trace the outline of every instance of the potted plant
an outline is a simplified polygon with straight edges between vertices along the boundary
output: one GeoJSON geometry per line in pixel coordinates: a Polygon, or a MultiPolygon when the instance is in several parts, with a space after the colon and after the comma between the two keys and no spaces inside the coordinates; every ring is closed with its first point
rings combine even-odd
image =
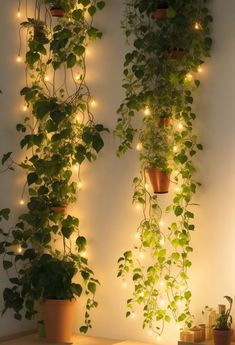
{"type": "Polygon", "coordinates": [[[55,0],[53,1],[48,1],[50,5],[50,12],[53,17],[59,17],[57,18],[63,17],[67,14],[66,13],[63,5],[61,1],[59,0],[55,0]]]}
{"type": "Polygon", "coordinates": [[[164,53],[164,57],[170,59],[181,59],[184,55],[184,49],[182,48],[176,47],[171,50],[166,50],[164,53]]]}
{"type": "Polygon", "coordinates": [[[213,327],[213,332],[214,344],[217,345],[228,345],[232,342],[233,329],[231,329],[232,325],[232,320],[231,311],[233,302],[232,298],[228,296],[224,296],[224,297],[227,301],[229,304],[229,308],[228,306],[227,310],[225,306],[219,308],[219,312],[220,312],[219,316],[216,321],[216,323],[213,327]]]}
{"type": "Polygon", "coordinates": [[[166,20],[167,18],[167,10],[169,7],[168,2],[166,1],[160,1],[154,13],[154,18],[158,20],[166,20]]]}
{"type": "Polygon", "coordinates": [[[21,25],[22,27],[27,28],[33,28],[33,38],[36,42],[37,41],[42,44],[45,44],[49,42],[47,37],[46,35],[45,24],[43,21],[36,19],[32,18],[28,18],[27,21],[22,22],[21,25]]]}

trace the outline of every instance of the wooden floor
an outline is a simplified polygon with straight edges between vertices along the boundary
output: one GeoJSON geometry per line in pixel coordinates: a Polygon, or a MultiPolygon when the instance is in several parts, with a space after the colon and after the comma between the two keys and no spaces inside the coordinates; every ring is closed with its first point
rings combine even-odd
{"type": "MultiPolygon", "coordinates": [[[[131,341],[123,341],[108,339],[97,338],[85,336],[78,335],[73,337],[72,342],[73,345],[148,345],[150,344],[131,341]]],[[[31,335],[29,335],[15,339],[8,340],[1,342],[0,341],[1,345],[48,345],[48,344],[44,338],[39,338],[36,333],[31,335]]],[[[57,345],[59,344],[55,344],[49,343],[52,345],[57,345]]]]}

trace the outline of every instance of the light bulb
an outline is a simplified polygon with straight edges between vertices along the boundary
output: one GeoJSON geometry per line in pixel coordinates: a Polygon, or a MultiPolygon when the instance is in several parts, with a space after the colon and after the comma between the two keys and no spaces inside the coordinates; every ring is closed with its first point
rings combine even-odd
{"type": "Polygon", "coordinates": [[[161,299],[160,302],[160,306],[164,306],[165,304],[165,300],[161,299]]]}
{"type": "Polygon", "coordinates": [[[139,252],[141,253],[139,255],[140,259],[144,259],[144,255],[145,256],[143,252],[139,252]]]}
{"type": "Polygon", "coordinates": [[[154,333],[153,332],[152,330],[149,330],[148,333],[150,336],[154,333]]]}
{"type": "Polygon", "coordinates": [[[160,287],[164,287],[165,285],[165,283],[162,279],[159,283],[160,287]]]}
{"type": "Polygon", "coordinates": [[[91,55],[91,52],[87,47],[86,51],[86,55],[89,56],[91,55]]]}
{"type": "Polygon", "coordinates": [[[144,111],[144,115],[147,116],[151,115],[150,114],[150,110],[148,106],[146,106],[144,111]]]}
{"type": "Polygon", "coordinates": [[[178,152],[178,147],[176,146],[173,147],[173,151],[174,153],[178,152]]]}
{"type": "Polygon", "coordinates": [[[136,239],[139,239],[140,237],[139,233],[136,233],[135,236],[136,239]]]}
{"type": "Polygon", "coordinates": [[[179,288],[182,293],[185,289],[185,286],[181,285],[179,288]]]}
{"type": "Polygon", "coordinates": [[[148,183],[145,184],[145,189],[148,190],[149,190],[149,186],[150,187],[148,183]]]}
{"type": "Polygon", "coordinates": [[[200,30],[201,28],[201,24],[199,22],[195,22],[194,27],[195,30],[200,30]]]}
{"type": "Polygon", "coordinates": [[[19,245],[17,249],[17,251],[18,253],[22,253],[23,250],[21,246],[19,245]]]}
{"type": "Polygon", "coordinates": [[[93,108],[97,106],[97,104],[95,100],[93,98],[90,103],[91,107],[93,107],[93,108]]]}
{"type": "Polygon", "coordinates": [[[178,130],[182,130],[183,129],[183,125],[184,124],[180,123],[178,125],[178,130]]]}
{"type": "Polygon", "coordinates": [[[202,73],[203,70],[201,66],[198,66],[198,70],[197,68],[198,73],[202,73]]]}
{"type": "Polygon", "coordinates": [[[158,336],[157,338],[157,342],[161,342],[162,340],[161,336],[158,336]]]}
{"type": "Polygon", "coordinates": [[[187,73],[185,77],[185,80],[191,82],[193,79],[193,75],[191,73],[187,73]]]}
{"type": "Polygon", "coordinates": [[[78,183],[78,189],[81,190],[83,186],[82,182],[80,180],[78,183]]]}
{"type": "Polygon", "coordinates": [[[50,80],[49,74],[48,76],[46,73],[44,80],[47,82],[50,80]]]}
{"type": "Polygon", "coordinates": [[[17,17],[20,18],[21,16],[21,14],[19,10],[17,13],[17,17]]]}
{"type": "Polygon", "coordinates": [[[142,143],[138,143],[136,146],[136,150],[139,151],[140,151],[144,148],[143,147],[142,143]]]}
{"type": "Polygon", "coordinates": [[[22,60],[21,56],[19,54],[16,59],[16,60],[19,64],[22,60]]]}
{"type": "Polygon", "coordinates": [[[183,306],[183,305],[182,301],[177,301],[177,305],[179,308],[183,306]]]}
{"type": "Polygon", "coordinates": [[[82,118],[81,115],[77,114],[76,117],[76,121],[80,123],[82,122],[82,118]]]}
{"type": "Polygon", "coordinates": [[[164,246],[165,245],[165,241],[163,237],[162,237],[159,243],[160,243],[161,246],[164,246]]]}
{"type": "Polygon", "coordinates": [[[82,258],[83,257],[87,257],[87,253],[88,252],[84,251],[82,252],[81,253],[82,258]]]}
{"type": "Polygon", "coordinates": [[[176,324],[176,328],[179,332],[180,328],[180,325],[178,324],[176,324]]]}
{"type": "Polygon", "coordinates": [[[175,190],[176,192],[180,192],[181,190],[181,188],[180,187],[176,187],[175,190]]]}
{"type": "Polygon", "coordinates": [[[74,172],[78,172],[79,169],[78,164],[75,164],[73,167],[74,172]]]}
{"type": "Polygon", "coordinates": [[[122,286],[124,287],[122,288],[127,288],[127,286],[128,286],[126,282],[123,282],[122,286]]]}
{"type": "Polygon", "coordinates": [[[165,224],[163,220],[162,219],[159,223],[160,226],[163,226],[165,224]]]}
{"type": "Polygon", "coordinates": [[[141,206],[138,202],[135,206],[135,207],[138,212],[141,208],[141,206]]]}
{"type": "Polygon", "coordinates": [[[140,294],[141,297],[144,297],[144,293],[143,290],[140,294]]]}
{"type": "Polygon", "coordinates": [[[20,200],[20,205],[24,205],[25,203],[23,199],[20,200]]]}
{"type": "Polygon", "coordinates": [[[23,106],[23,111],[27,111],[27,109],[28,109],[26,105],[23,106]]]}
{"type": "Polygon", "coordinates": [[[133,311],[131,314],[131,318],[133,319],[137,316],[136,315],[133,311]]]}
{"type": "Polygon", "coordinates": [[[77,81],[79,81],[81,79],[81,75],[80,74],[76,74],[75,79],[77,81]]]}

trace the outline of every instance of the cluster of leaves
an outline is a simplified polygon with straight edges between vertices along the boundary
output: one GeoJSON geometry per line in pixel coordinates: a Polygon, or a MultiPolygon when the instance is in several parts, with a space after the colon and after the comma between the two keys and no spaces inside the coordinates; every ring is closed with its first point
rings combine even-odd
{"type": "Polygon", "coordinates": [[[227,307],[227,310],[225,306],[221,306],[224,307],[221,309],[223,309],[220,314],[216,321],[215,325],[212,327],[216,330],[220,330],[223,331],[230,330],[232,325],[232,318],[231,311],[233,303],[233,299],[229,296],[224,296],[224,297],[227,301],[229,305],[228,309],[227,307]]]}
{"type": "MultiPolygon", "coordinates": [[[[93,26],[93,17],[97,10],[103,9],[105,2],[92,0],[66,1],[45,1],[35,4],[35,18],[29,18],[20,25],[28,31],[28,50],[26,54],[26,68],[31,82],[20,91],[28,110],[33,114],[15,127],[22,136],[20,147],[26,152],[25,159],[19,163],[13,162],[11,151],[3,156],[2,163],[5,169],[14,169],[14,165],[21,167],[27,175],[27,189],[29,197],[25,213],[20,215],[18,223],[8,231],[0,230],[0,253],[3,258],[3,267],[7,272],[11,286],[4,290],[5,311],[10,308],[14,309],[16,319],[20,320],[24,311],[26,319],[31,319],[38,310],[38,301],[49,298],[56,299],[71,299],[84,293],[87,297],[85,316],[85,323],[79,330],[85,333],[91,327],[90,310],[98,305],[94,298],[98,282],[88,265],[88,261],[83,255],[87,242],[85,237],[80,235],[79,218],[60,212],[54,212],[55,207],[67,206],[77,200],[78,186],[77,181],[80,177],[80,165],[86,161],[93,162],[104,145],[103,134],[109,130],[101,124],[96,123],[90,109],[91,95],[86,82],[86,62],[85,57],[87,45],[92,41],[102,36],[101,32],[93,26]],[[47,18],[48,6],[60,5],[66,14],[52,28],[43,18],[47,18]],[[71,79],[74,83],[74,92],[70,91],[67,84],[68,72],[71,73],[71,79]],[[62,86],[56,82],[56,73],[64,74],[64,82],[62,86]],[[79,68],[82,77],[75,80],[73,73],[73,68],[79,68]],[[49,70],[53,75],[52,82],[47,81],[45,77],[49,70]],[[78,177],[75,181],[73,174],[74,166],[78,166],[78,177]],[[90,20],[86,19],[86,11],[90,16],[90,20]],[[62,250],[55,249],[55,241],[58,247],[62,250]],[[74,283],[73,279],[78,279],[79,283],[74,283]],[[80,10],[78,5],[82,5],[80,10]]],[[[0,220],[9,218],[9,209],[2,209],[0,213],[0,220]]]]}
{"type": "Polygon", "coordinates": [[[188,287],[188,270],[191,265],[190,254],[193,250],[191,246],[191,231],[195,230],[192,223],[194,216],[192,209],[193,203],[192,199],[200,185],[194,178],[195,168],[193,158],[197,152],[203,148],[194,133],[193,126],[196,116],[193,110],[193,92],[199,87],[198,70],[203,65],[205,58],[209,57],[212,43],[210,36],[210,26],[212,18],[207,7],[207,0],[174,1],[132,0],[127,2],[125,17],[123,23],[126,36],[133,48],[125,57],[123,86],[126,96],[118,111],[119,118],[116,128],[116,135],[122,140],[118,150],[119,156],[130,150],[136,141],[142,144],[139,156],[141,167],[140,177],[134,178],[134,188],[133,203],[142,207],[143,218],[138,229],[139,242],[134,251],[127,251],[119,260],[118,276],[125,280],[127,273],[132,273],[134,288],[132,297],[127,301],[127,316],[131,315],[136,305],[143,307],[143,328],[147,327],[159,335],[163,332],[165,323],[170,322],[173,317],[177,323],[191,327],[192,317],[189,309],[191,297],[191,293],[188,287]],[[152,195],[146,184],[146,168],[158,168],[169,173],[176,188],[171,205],[163,211],[157,195],[152,195]],[[176,220],[164,227],[162,223],[168,213],[173,214],[176,220]],[[165,18],[158,20],[155,11],[160,9],[165,10],[165,18]],[[145,265],[139,260],[145,251],[150,265],[145,265]],[[135,119],[141,115],[142,120],[135,119]]]}

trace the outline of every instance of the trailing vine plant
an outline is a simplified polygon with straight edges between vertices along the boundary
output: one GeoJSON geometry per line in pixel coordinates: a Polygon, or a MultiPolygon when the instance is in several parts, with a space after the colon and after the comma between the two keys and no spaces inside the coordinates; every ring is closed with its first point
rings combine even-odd
{"type": "Polygon", "coordinates": [[[194,229],[194,205],[193,198],[200,184],[194,177],[196,169],[193,159],[198,150],[203,149],[194,132],[195,113],[193,109],[193,93],[200,86],[199,75],[203,70],[205,58],[209,57],[212,44],[210,33],[210,26],[212,19],[207,6],[207,0],[172,1],[148,0],[128,0],[126,6],[126,10],[123,25],[127,39],[130,43],[131,49],[125,56],[123,87],[127,96],[118,111],[119,116],[115,134],[122,140],[118,150],[119,157],[136,144],[140,162],[140,175],[134,178],[134,188],[133,203],[142,213],[143,217],[137,230],[136,237],[138,242],[133,249],[125,252],[118,261],[119,265],[118,276],[125,280],[130,273],[133,281],[133,294],[127,302],[127,317],[134,315],[139,306],[143,311],[143,326],[160,338],[166,323],[171,322],[172,318],[177,322],[178,327],[191,326],[192,318],[190,311],[191,292],[188,285],[188,270],[191,265],[190,255],[193,250],[191,243],[191,234],[194,229]],[[165,209],[164,193],[168,192],[169,182],[173,190],[171,204],[165,209]],[[155,194],[150,188],[147,175],[149,175],[155,194]],[[147,264],[143,261],[145,255],[147,264]]]}
{"type": "MultiPolygon", "coordinates": [[[[81,185],[80,171],[82,163],[86,161],[92,162],[96,159],[99,152],[104,146],[103,135],[107,130],[102,124],[96,123],[92,110],[95,104],[86,81],[86,57],[88,44],[102,37],[102,32],[93,25],[93,18],[98,10],[102,10],[105,5],[104,1],[94,0],[35,0],[35,9],[28,8],[27,2],[19,1],[18,17],[22,16],[22,8],[25,8],[26,20],[21,23],[20,32],[21,42],[25,29],[27,50],[25,55],[26,73],[26,86],[20,91],[24,101],[24,109],[29,114],[22,123],[17,124],[16,129],[23,136],[20,143],[21,148],[25,154],[23,161],[18,163],[13,160],[11,151],[2,157],[3,170],[19,167],[25,171],[27,179],[22,195],[21,206],[28,200],[27,207],[15,226],[8,231],[1,229],[0,253],[3,258],[3,266],[9,276],[10,286],[5,289],[3,294],[5,305],[3,313],[10,308],[14,310],[15,318],[20,320],[24,311],[26,319],[31,319],[38,310],[38,301],[45,298],[70,299],[83,293],[86,297],[85,323],[79,330],[85,333],[91,327],[90,310],[98,305],[94,296],[99,283],[89,266],[84,253],[86,248],[87,240],[81,233],[78,217],[66,213],[67,206],[76,201],[81,185]],[[73,175],[77,170],[77,177],[73,175]]],[[[10,209],[1,209],[0,220],[9,220],[10,209]]],[[[21,43],[17,62],[22,62],[22,45],[21,43]]]]}

